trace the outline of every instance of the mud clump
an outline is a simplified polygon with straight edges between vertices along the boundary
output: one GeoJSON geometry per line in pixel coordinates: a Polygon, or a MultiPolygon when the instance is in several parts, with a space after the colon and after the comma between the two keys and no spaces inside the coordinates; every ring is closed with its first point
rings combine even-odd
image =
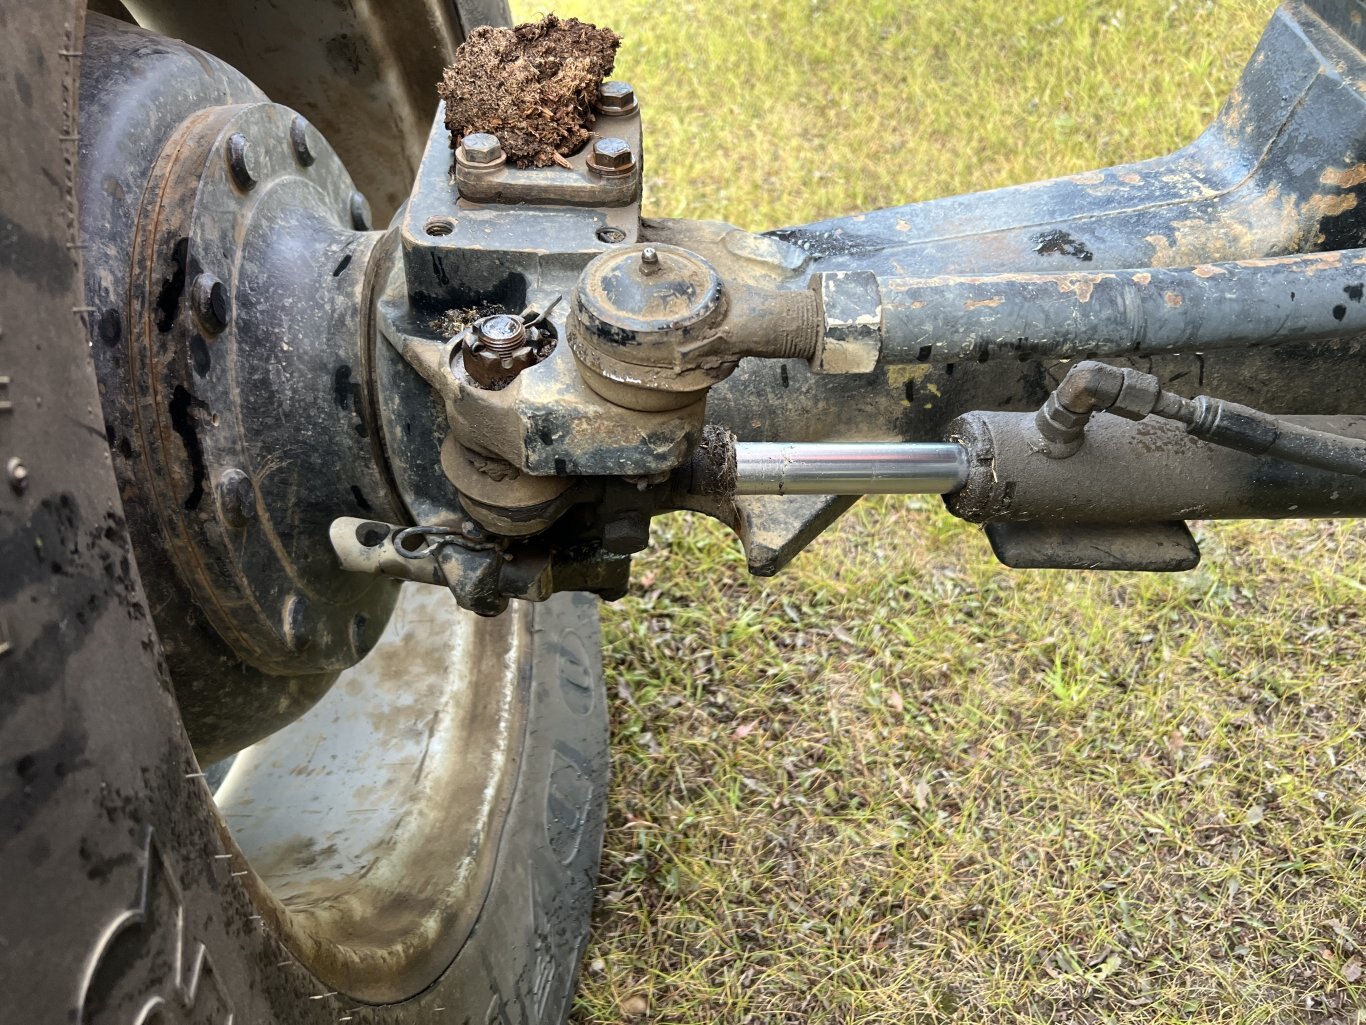
{"type": "Polygon", "coordinates": [[[602,80],[611,73],[620,37],[611,30],[549,14],[542,21],[509,28],[484,26],[473,30],[444,73],[437,91],[446,104],[445,125],[450,131],[453,148],[467,133],[486,132],[497,135],[510,163],[520,167],[546,166],[582,147],[592,135],[593,103],[602,80]]]}

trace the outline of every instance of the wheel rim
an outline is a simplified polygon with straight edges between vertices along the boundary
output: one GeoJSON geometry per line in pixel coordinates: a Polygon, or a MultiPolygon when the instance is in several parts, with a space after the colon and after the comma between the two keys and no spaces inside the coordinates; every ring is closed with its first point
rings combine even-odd
{"type": "Polygon", "coordinates": [[[325,697],[297,721],[237,755],[216,794],[217,805],[262,913],[301,962],[328,985],[361,1001],[380,1003],[404,1000],[434,982],[464,944],[489,887],[504,812],[512,799],[525,725],[527,680],[521,670],[528,654],[528,609],[516,605],[495,621],[462,612],[448,593],[429,586],[406,584],[387,628],[366,660],[344,672],[325,697]]]}

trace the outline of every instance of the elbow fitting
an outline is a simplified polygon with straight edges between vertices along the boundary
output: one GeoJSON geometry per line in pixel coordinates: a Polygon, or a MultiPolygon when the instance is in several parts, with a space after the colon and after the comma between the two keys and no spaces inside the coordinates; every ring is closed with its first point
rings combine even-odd
{"type": "Polygon", "coordinates": [[[1043,442],[1042,453],[1052,458],[1065,458],[1075,453],[1082,445],[1087,424],[1095,412],[1106,411],[1138,422],[1154,411],[1172,416],[1186,400],[1164,393],[1156,376],[1127,368],[1120,368],[1088,359],[1073,366],[1035,415],[1034,422],[1043,442]]]}

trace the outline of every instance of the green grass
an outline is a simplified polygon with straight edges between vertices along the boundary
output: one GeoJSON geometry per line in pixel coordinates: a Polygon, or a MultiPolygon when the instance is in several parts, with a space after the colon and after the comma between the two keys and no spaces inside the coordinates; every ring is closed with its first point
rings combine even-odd
{"type": "MultiPolygon", "coordinates": [[[[1359,527],[1324,523],[1200,525],[1204,566],[1176,577],[1015,573],[996,565],[980,532],[947,516],[936,501],[865,500],[774,581],[751,580],[729,534],[701,517],[657,520],[654,549],[638,560],[631,596],[603,612],[616,758],[599,902],[576,1013],[579,1021],[750,1022],[1360,1022],[1366,1002],[1366,691],[1361,678],[1366,541],[1359,527]]],[[[764,0],[755,5],[574,0],[553,9],[613,26],[625,37],[617,69],[640,93],[648,131],[649,214],[724,219],[755,229],[1076,171],[1167,151],[1191,139],[1217,110],[1272,11],[1269,2],[961,1],[764,0]]]]}

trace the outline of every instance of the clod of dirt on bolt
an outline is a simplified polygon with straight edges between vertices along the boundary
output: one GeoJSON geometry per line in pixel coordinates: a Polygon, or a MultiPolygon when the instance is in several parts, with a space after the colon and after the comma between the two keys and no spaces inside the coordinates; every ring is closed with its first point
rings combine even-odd
{"type": "Polygon", "coordinates": [[[497,135],[510,163],[518,167],[543,166],[556,162],[556,156],[572,154],[590,139],[598,87],[612,71],[620,37],[611,30],[549,14],[542,21],[509,28],[485,26],[474,29],[455,53],[453,63],[446,69],[437,91],[446,104],[445,122],[454,148],[466,134],[485,132],[497,135]]]}

